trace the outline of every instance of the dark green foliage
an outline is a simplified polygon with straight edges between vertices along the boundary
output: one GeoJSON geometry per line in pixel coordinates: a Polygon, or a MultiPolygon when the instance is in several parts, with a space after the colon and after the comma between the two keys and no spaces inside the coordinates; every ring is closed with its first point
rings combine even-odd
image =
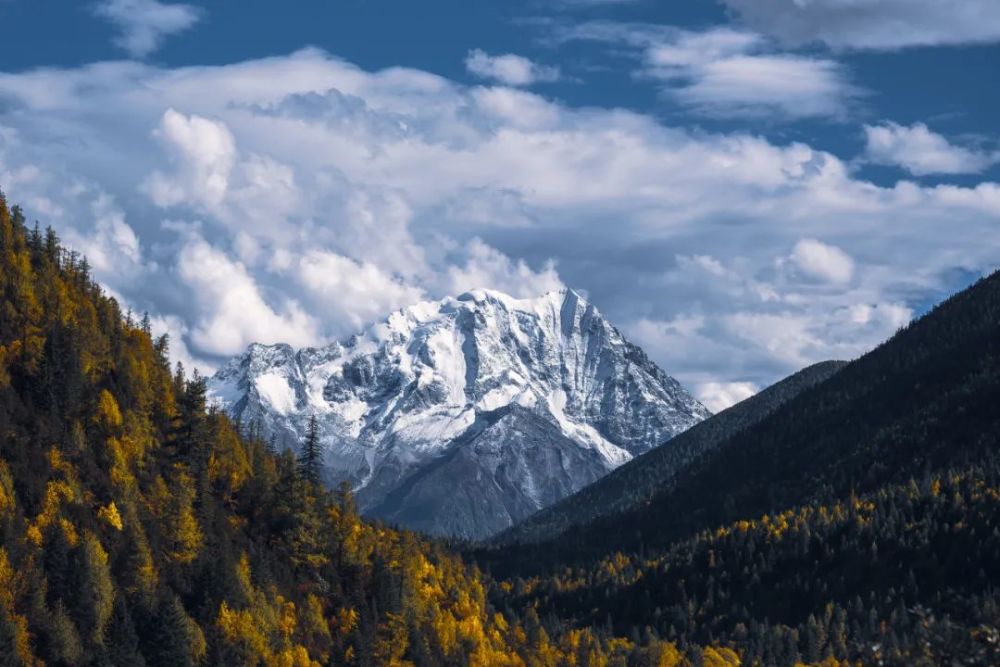
{"type": "Polygon", "coordinates": [[[322,480],[322,451],[319,436],[318,420],[313,414],[310,418],[305,439],[302,445],[298,460],[299,473],[303,479],[313,485],[318,487],[322,480]]]}
{"type": "Polygon", "coordinates": [[[199,632],[186,612],[180,599],[175,595],[165,594],[161,599],[153,617],[151,626],[147,628],[148,640],[144,643],[143,651],[147,664],[151,667],[190,667],[197,664],[205,649],[199,646],[199,632]]]}
{"type": "Polygon", "coordinates": [[[105,640],[106,648],[102,660],[108,665],[114,667],[145,667],[146,663],[140,649],[139,640],[134,621],[124,596],[118,596],[115,601],[114,610],[105,640]]]}

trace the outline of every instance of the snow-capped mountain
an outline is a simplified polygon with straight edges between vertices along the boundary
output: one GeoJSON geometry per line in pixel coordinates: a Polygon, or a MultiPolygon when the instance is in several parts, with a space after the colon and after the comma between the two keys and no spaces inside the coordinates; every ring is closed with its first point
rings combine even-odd
{"type": "Polygon", "coordinates": [[[311,415],[318,417],[331,483],[346,478],[354,485],[359,506],[365,513],[430,533],[483,538],[562,498],[707,417],[709,412],[571,289],[533,299],[515,299],[498,292],[478,290],[438,302],[426,302],[398,311],[349,340],[322,348],[295,351],[287,345],[254,345],[223,367],[209,382],[210,395],[242,424],[255,424],[283,446],[298,448],[311,415]]]}

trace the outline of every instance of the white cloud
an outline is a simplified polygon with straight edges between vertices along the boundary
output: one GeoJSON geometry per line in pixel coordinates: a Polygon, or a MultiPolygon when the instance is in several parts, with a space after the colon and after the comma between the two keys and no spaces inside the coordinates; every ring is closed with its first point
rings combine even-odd
{"type": "Polygon", "coordinates": [[[157,337],[167,334],[168,338],[168,348],[171,359],[175,363],[180,362],[184,367],[187,373],[197,370],[203,375],[207,376],[212,374],[216,367],[193,355],[187,347],[185,340],[189,333],[188,326],[183,318],[175,315],[156,315],[150,317],[150,328],[153,335],[157,337]]]}
{"type": "Polygon", "coordinates": [[[329,318],[344,319],[352,329],[359,330],[366,324],[376,320],[389,312],[425,299],[425,293],[421,288],[409,285],[386,273],[370,262],[358,262],[334,253],[314,250],[302,257],[298,268],[300,279],[305,286],[317,294],[319,303],[324,305],[324,314],[329,318]]]}
{"type": "Polygon", "coordinates": [[[193,200],[209,207],[217,207],[226,195],[230,176],[236,156],[235,141],[225,124],[194,115],[186,116],[171,108],[166,110],[154,135],[162,141],[172,158],[175,173],[169,175],[157,170],[145,181],[145,188],[154,202],[161,207],[168,207],[193,200]]]}
{"type": "Polygon", "coordinates": [[[776,111],[790,118],[838,116],[845,114],[844,100],[854,95],[839,64],[829,60],[787,55],[739,55],[704,63],[692,72],[689,84],[679,87],[674,93],[677,99],[694,108],[716,116],[759,115],[763,116],[776,111]]]}
{"type": "Polygon", "coordinates": [[[756,394],[760,390],[755,384],[748,382],[730,382],[726,383],[716,382],[706,382],[699,385],[694,392],[701,403],[714,413],[720,412],[756,394]]]}
{"type": "Polygon", "coordinates": [[[202,238],[194,236],[180,250],[176,267],[178,276],[190,289],[195,302],[195,311],[191,339],[200,350],[213,355],[233,355],[242,352],[250,343],[257,342],[268,344],[282,342],[297,346],[309,345],[318,338],[316,321],[293,299],[284,297],[280,313],[267,302],[254,278],[242,264],[234,261],[202,238]]]}
{"type": "Polygon", "coordinates": [[[525,57],[514,54],[490,55],[478,48],[469,52],[464,63],[468,71],[478,77],[499,82],[511,86],[529,86],[537,83],[557,81],[561,76],[558,68],[538,64],[525,57]]]}
{"type": "Polygon", "coordinates": [[[85,234],[71,228],[65,241],[78,251],[86,255],[91,266],[97,275],[104,276],[114,275],[127,276],[142,268],[141,250],[139,240],[134,231],[126,222],[124,212],[118,207],[110,196],[104,193],[97,193],[90,206],[94,225],[90,232],[85,234]]]}
{"type": "MultiPolygon", "coordinates": [[[[97,277],[135,307],[174,319],[175,349],[213,363],[254,339],[312,345],[351,334],[361,322],[412,300],[441,297],[481,286],[532,295],[566,284],[589,291],[593,302],[666,369],[691,387],[738,382],[762,387],[810,362],[856,356],[893,332],[918,306],[959,286],[956,275],[975,276],[993,268],[1000,253],[1000,184],[924,186],[907,180],[886,188],[864,180],[839,157],[800,142],[778,143],[742,132],[692,131],[620,109],[574,109],[524,90],[462,85],[425,72],[396,68],[371,73],[312,49],[286,56],[215,67],[162,68],[131,62],[0,75],[0,95],[11,102],[0,107],[0,182],[10,198],[94,256],[97,277]]],[[[728,47],[721,32],[710,62],[744,52],[745,35],[728,47]]],[[[660,65],[693,59],[682,49],[660,65]]]]}
{"type": "Polygon", "coordinates": [[[790,257],[791,261],[803,272],[807,275],[825,281],[835,283],[846,283],[850,281],[854,273],[854,263],[850,256],[839,248],[826,244],[814,239],[802,239],[796,243],[790,257]]]}
{"type": "Polygon", "coordinates": [[[883,50],[917,46],[934,46],[1000,42],[1000,4],[992,0],[724,0],[725,4],[752,27],[794,45],[820,41],[839,49],[870,49],[883,50]]]}
{"type": "Polygon", "coordinates": [[[185,4],[169,4],[153,0],[101,0],[94,5],[94,12],[99,16],[115,24],[120,32],[114,43],[134,57],[143,57],[157,50],[165,38],[189,29],[197,23],[202,13],[195,7],[185,4]]]}
{"type": "Polygon", "coordinates": [[[539,271],[534,271],[522,260],[514,261],[494,248],[489,246],[479,239],[474,239],[468,244],[465,263],[459,266],[453,266],[448,269],[447,282],[447,291],[452,294],[458,294],[474,289],[482,288],[498,290],[520,298],[532,297],[560,289],[564,286],[551,260],[539,271]]]}
{"type": "Polygon", "coordinates": [[[640,51],[642,60],[640,75],[660,81],[669,97],[694,110],[713,116],[767,116],[778,115],[789,118],[822,117],[838,117],[846,114],[848,103],[861,92],[851,83],[844,67],[831,59],[777,52],[771,41],[755,33],[719,27],[697,32],[668,27],[600,22],[595,22],[557,31],[559,41],[582,39],[622,43],[640,51]]]}
{"type": "Polygon", "coordinates": [[[916,123],[907,127],[890,121],[877,125],[865,125],[866,145],[865,156],[871,163],[901,167],[917,177],[932,174],[960,174],[977,173],[1000,161],[1000,154],[974,150],[952,144],[945,137],[932,131],[923,123],[916,123]]]}

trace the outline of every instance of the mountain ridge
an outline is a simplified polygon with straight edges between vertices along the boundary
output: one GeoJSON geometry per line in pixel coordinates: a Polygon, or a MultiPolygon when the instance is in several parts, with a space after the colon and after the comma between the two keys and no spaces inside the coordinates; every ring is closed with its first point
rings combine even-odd
{"type": "Polygon", "coordinates": [[[324,347],[295,350],[287,345],[253,345],[225,365],[209,382],[210,394],[234,418],[261,431],[286,449],[299,446],[309,417],[317,416],[331,483],[345,479],[353,484],[363,511],[380,518],[441,535],[480,539],[512,525],[515,521],[562,498],[707,417],[710,413],[574,290],[563,289],[531,299],[517,299],[493,290],[473,290],[452,298],[423,302],[398,310],[357,334],[324,347]],[[397,502],[401,493],[408,489],[408,503],[397,502]],[[496,414],[491,424],[480,421],[483,415],[496,414]]]}

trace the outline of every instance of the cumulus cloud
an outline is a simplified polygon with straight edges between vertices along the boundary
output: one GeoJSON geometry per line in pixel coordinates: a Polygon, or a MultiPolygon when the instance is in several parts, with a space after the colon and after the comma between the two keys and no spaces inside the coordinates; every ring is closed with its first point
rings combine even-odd
{"type": "Polygon", "coordinates": [[[197,357],[191,353],[185,341],[189,333],[189,327],[184,319],[175,315],[162,315],[158,314],[150,317],[150,325],[151,333],[156,336],[168,335],[168,348],[171,359],[176,363],[181,363],[185,369],[189,373],[195,370],[206,376],[214,372],[214,367],[206,363],[203,358],[197,357]]]}
{"type": "Polygon", "coordinates": [[[620,43],[638,50],[642,62],[638,74],[661,82],[667,96],[696,111],[713,116],[759,116],[778,115],[789,118],[822,117],[837,117],[845,115],[848,103],[861,92],[851,83],[844,67],[835,61],[825,58],[782,53],[767,39],[756,33],[719,27],[697,32],[669,27],[601,22],[594,22],[557,30],[557,40],[593,40],[620,43]]]}
{"type": "Polygon", "coordinates": [[[142,268],[141,250],[139,240],[133,229],[125,220],[124,211],[116,205],[112,197],[104,193],[97,193],[90,205],[94,226],[88,231],[84,232],[74,229],[70,229],[65,241],[76,250],[87,256],[89,262],[95,273],[102,276],[115,275],[127,276],[142,268]]]}
{"type": "Polygon", "coordinates": [[[722,411],[756,394],[760,390],[755,384],[748,382],[706,382],[698,385],[695,393],[700,402],[715,414],[722,411]]]}
{"type": "Polygon", "coordinates": [[[210,207],[217,206],[224,198],[229,186],[229,179],[235,159],[235,143],[232,135],[224,123],[214,121],[194,115],[186,116],[170,108],[164,113],[159,127],[153,134],[163,142],[175,166],[172,175],[157,170],[146,180],[145,187],[154,202],[162,208],[189,201],[195,201],[210,207]]]}
{"type": "Polygon", "coordinates": [[[423,289],[405,283],[398,278],[388,274],[372,263],[355,261],[334,253],[315,250],[309,252],[300,260],[298,270],[303,284],[317,294],[327,316],[346,320],[352,328],[359,330],[365,325],[398,308],[412,304],[425,298],[423,289]]]}
{"type": "Polygon", "coordinates": [[[796,243],[790,257],[795,266],[808,276],[832,283],[846,283],[850,281],[854,273],[854,263],[850,256],[839,248],[826,244],[814,239],[802,239],[796,243]]]}
{"type": "Polygon", "coordinates": [[[114,43],[134,57],[142,57],[156,51],[167,37],[187,30],[195,25],[201,17],[201,11],[192,5],[163,3],[156,0],[101,0],[93,6],[93,11],[99,16],[115,24],[120,33],[114,43]]]}
{"type": "Polygon", "coordinates": [[[477,288],[493,289],[521,298],[529,298],[560,289],[564,286],[552,261],[548,261],[540,271],[532,270],[523,259],[515,261],[479,239],[473,239],[467,246],[465,264],[450,267],[447,276],[447,292],[455,294],[477,288]]]}
{"type": "Polygon", "coordinates": [[[865,157],[870,162],[882,165],[897,166],[917,176],[933,174],[959,174],[978,173],[1000,161],[1000,153],[989,153],[952,144],[943,136],[932,131],[922,122],[907,127],[890,121],[881,124],[864,126],[866,141],[865,157]]]}
{"type": "Polygon", "coordinates": [[[863,49],[886,50],[917,46],[935,46],[1000,42],[1000,5],[993,0],[964,0],[949,2],[932,0],[723,0],[728,7],[753,28],[776,37],[794,46],[819,41],[838,49],[863,49]]]}
{"type": "Polygon", "coordinates": [[[295,346],[309,345],[317,339],[316,321],[293,299],[285,297],[277,310],[267,302],[254,278],[242,264],[235,261],[200,237],[194,236],[181,248],[177,261],[177,276],[189,288],[194,301],[192,341],[201,350],[211,355],[232,355],[240,353],[252,342],[272,343],[285,342],[295,346]]]}
{"type": "MultiPolygon", "coordinates": [[[[743,132],[692,131],[620,109],[574,109],[526,90],[463,85],[422,71],[398,68],[370,72],[312,49],[285,56],[214,67],[159,68],[130,61],[0,75],[0,162],[0,180],[10,199],[96,257],[95,275],[137,310],[148,310],[169,325],[176,353],[208,367],[252,341],[315,345],[351,334],[365,322],[412,300],[439,298],[483,286],[528,296],[566,285],[589,292],[592,301],[666,369],[699,393],[718,384],[717,396],[735,398],[736,382],[762,387],[810,362],[856,356],[894,332],[919,306],[958,287],[954,275],[978,275],[993,268],[1000,253],[1000,184],[924,186],[907,180],[885,188],[864,180],[839,157],[800,142],[778,143],[743,132]],[[81,137],[83,149],[65,142],[65,136],[81,137]]],[[[745,35],[733,46],[718,45],[715,60],[747,51],[745,35]]],[[[677,51],[661,64],[685,62],[677,51]]]]}
{"type": "Polygon", "coordinates": [[[465,61],[465,66],[470,73],[480,78],[495,81],[510,86],[529,86],[537,83],[557,81],[561,76],[558,67],[540,65],[525,57],[514,54],[491,55],[479,49],[469,51],[465,61]]]}

